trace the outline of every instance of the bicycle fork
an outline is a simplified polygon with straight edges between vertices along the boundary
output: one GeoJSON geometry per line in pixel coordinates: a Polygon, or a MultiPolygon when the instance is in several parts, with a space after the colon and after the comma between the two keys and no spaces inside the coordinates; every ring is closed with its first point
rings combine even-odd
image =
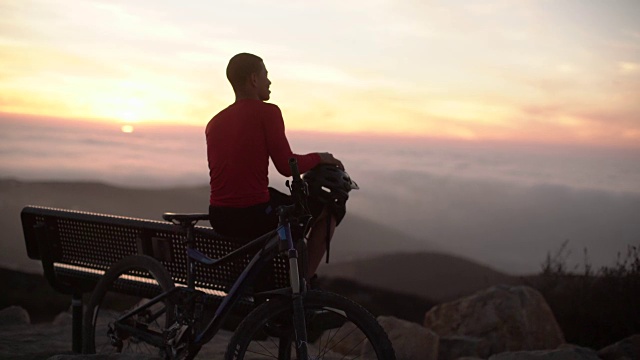
{"type": "Polygon", "coordinates": [[[300,273],[298,265],[298,253],[293,243],[289,222],[285,224],[279,227],[278,232],[281,244],[288,247],[288,252],[290,283],[292,290],[293,323],[295,344],[299,359],[308,359],[308,350],[306,326],[305,316],[303,302],[303,297],[304,293],[300,279],[300,273]]]}

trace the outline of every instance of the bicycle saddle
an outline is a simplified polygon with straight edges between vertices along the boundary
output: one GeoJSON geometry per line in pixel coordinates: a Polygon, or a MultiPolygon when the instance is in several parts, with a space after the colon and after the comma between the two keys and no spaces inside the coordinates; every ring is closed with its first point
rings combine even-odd
{"type": "Polygon", "coordinates": [[[162,217],[165,220],[171,222],[175,224],[179,224],[192,223],[203,220],[209,220],[209,214],[203,213],[164,213],[162,217]]]}

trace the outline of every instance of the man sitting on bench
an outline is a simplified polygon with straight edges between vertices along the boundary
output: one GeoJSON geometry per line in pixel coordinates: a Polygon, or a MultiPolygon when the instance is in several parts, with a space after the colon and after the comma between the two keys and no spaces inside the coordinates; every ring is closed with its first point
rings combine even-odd
{"type": "MultiPolygon", "coordinates": [[[[270,83],[265,66],[260,57],[245,52],[232,57],[225,71],[235,93],[235,102],[214,116],[206,127],[207,150],[211,189],[209,213],[212,227],[221,234],[234,237],[255,238],[277,227],[278,221],[276,210],[278,206],[291,204],[290,196],[268,187],[268,166],[270,157],[278,172],[285,176],[291,176],[288,159],[292,157],[297,159],[300,172],[304,173],[322,163],[344,170],[343,164],[330,153],[312,153],[301,155],[292,153],[285,134],[284,122],[280,109],[274,104],[265,103],[270,97],[270,83]]],[[[344,211],[337,212],[322,201],[315,201],[312,197],[309,204],[317,226],[312,226],[308,239],[309,267],[307,271],[308,280],[313,276],[325,252],[327,242],[332,237],[334,229],[344,215],[344,211]]]]}

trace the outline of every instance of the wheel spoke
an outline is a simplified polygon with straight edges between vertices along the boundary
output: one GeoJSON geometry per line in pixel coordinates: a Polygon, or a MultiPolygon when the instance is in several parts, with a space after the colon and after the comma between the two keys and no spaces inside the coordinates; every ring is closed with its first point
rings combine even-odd
{"type": "MultiPolygon", "coordinates": [[[[250,352],[259,355],[269,356],[275,358],[277,358],[277,356],[272,353],[263,343],[259,342],[256,344],[259,345],[268,355],[264,353],[260,353],[256,351],[248,351],[250,352]]],[[[278,345],[272,339],[270,340],[274,346],[275,349],[279,348],[278,347],[278,345]]]]}
{"type": "Polygon", "coordinates": [[[84,343],[83,348],[86,353],[113,353],[117,352],[130,353],[141,353],[155,355],[164,355],[164,346],[158,347],[152,343],[147,343],[144,339],[164,332],[167,325],[173,322],[173,306],[166,297],[153,305],[148,303],[148,299],[162,292],[166,292],[174,288],[173,281],[164,267],[156,260],[150,257],[134,255],[123,259],[111,267],[97,285],[87,306],[84,327],[84,343]],[[126,316],[120,325],[116,324],[120,317],[142,306],[148,306],[135,311],[140,313],[126,316]],[[122,293],[126,289],[126,296],[122,293]],[[169,312],[165,309],[170,306],[169,312]],[[141,282],[136,279],[145,280],[141,282]]]}
{"type": "MultiPolygon", "coordinates": [[[[391,360],[395,359],[390,341],[374,317],[361,307],[349,300],[336,294],[314,291],[309,291],[304,297],[305,320],[307,329],[310,358],[315,359],[358,359],[363,357],[362,351],[366,339],[372,347],[372,357],[380,359],[391,360]]],[[[291,345],[287,339],[276,344],[277,339],[270,338],[266,339],[261,335],[268,331],[267,326],[283,318],[291,318],[291,304],[284,298],[263,303],[243,320],[230,341],[225,360],[245,359],[245,354],[251,353],[251,359],[262,357],[276,358],[271,346],[286,346],[290,348],[281,348],[277,356],[288,356],[291,345]],[[265,343],[269,343],[269,355],[259,350],[265,343]]],[[[280,336],[292,336],[284,332],[275,332],[280,336]]]]}
{"type": "MultiPolygon", "coordinates": [[[[325,355],[332,350],[328,348],[330,344],[333,344],[332,348],[337,347],[335,346],[344,342],[348,339],[351,339],[355,336],[352,336],[355,332],[357,328],[353,326],[353,329],[342,336],[337,342],[330,341],[338,335],[339,331],[338,329],[331,337],[332,338],[327,340],[327,347],[321,355],[325,355]]],[[[345,356],[349,354],[353,351],[357,349],[363,344],[366,337],[363,333],[358,333],[362,336],[358,336],[359,340],[357,343],[353,344],[351,348],[344,354],[345,356]]]]}

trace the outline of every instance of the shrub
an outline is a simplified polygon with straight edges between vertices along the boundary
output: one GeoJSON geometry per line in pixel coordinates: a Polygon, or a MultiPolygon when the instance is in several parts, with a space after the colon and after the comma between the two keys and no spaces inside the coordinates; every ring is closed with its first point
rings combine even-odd
{"type": "Polygon", "coordinates": [[[567,342],[598,349],[634,334],[640,333],[640,248],[629,245],[626,256],[619,255],[615,265],[603,267],[595,272],[589,263],[585,254],[584,270],[580,273],[573,272],[568,269],[566,263],[569,254],[566,241],[554,256],[549,255],[543,264],[540,275],[530,280],[530,284],[541,292],[547,301],[564,333],[567,342]]]}

